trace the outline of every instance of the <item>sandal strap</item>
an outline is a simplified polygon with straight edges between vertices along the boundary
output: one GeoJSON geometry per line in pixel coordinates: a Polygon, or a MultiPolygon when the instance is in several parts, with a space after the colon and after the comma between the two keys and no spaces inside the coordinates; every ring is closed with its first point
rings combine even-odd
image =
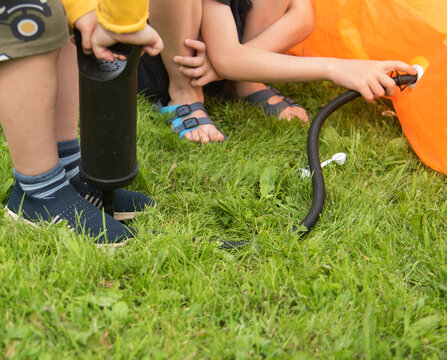
{"type": "Polygon", "coordinates": [[[266,103],[262,104],[262,107],[266,116],[277,116],[286,108],[293,105],[289,105],[286,101],[282,100],[275,104],[270,104],[266,103]]]}
{"type": "Polygon", "coordinates": [[[268,88],[255,92],[243,98],[247,101],[247,102],[260,105],[266,102],[272,97],[277,96],[281,96],[271,88],[269,86],[268,88]]]}
{"type": "Polygon", "coordinates": [[[214,122],[210,119],[206,117],[199,118],[193,117],[183,120],[176,119],[171,121],[171,122],[173,126],[172,132],[175,133],[179,134],[180,139],[181,138],[189,131],[196,129],[198,126],[203,125],[210,124],[215,126],[214,122]],[[181,121],[176,124],[173,123],[177,120],[181,121]]]}
{"type": "Polygon", "coordinates": [[[178,105],[174,105],[162,107],[160,110],[163,113],[167,113],[172,112],[173,114],[173,118],[171,119],[182,118],[189,115],[195,111],[201,110],[205,112],[206,116],[208,114],[203,103],[201,102],[196,102],[191,104],[178,105]]]}
{"type": "Polygon", "coordinates": [[[259,105],[263,108],[264,112],[267,116],[276,116],[280,114],[284,109],[290,106],[293,107],[301,107],[294,99],[289,97],[285,97],[275,88],[271,87],[267,87],[267,88],[256,92],[245,97],[244,98],[247,102],[259,105]],[[282,100],[275,104],[269,104],[268,101],[272,96],[278,96],[282,98],[282,100]]]}
{"type": "Polygon", "coordinates": [[[204,105],[201,101],[190,104],[165,106],[159,109],[163,114],[172,113],[172,118],[165,121],[172,126],[172,132],[178,134],[179,138],[183,138],[184,135],[188,132],[198,128],[198,126],[203,125],[209,124],[215,126],[217,130],[223,134],[226,140],[227,137],[216,125],[209,117],[204,105]],[[202,110],[206,116],[201,118],[193,117],[187,119],[183,119],[197,110],[202,110]]]}

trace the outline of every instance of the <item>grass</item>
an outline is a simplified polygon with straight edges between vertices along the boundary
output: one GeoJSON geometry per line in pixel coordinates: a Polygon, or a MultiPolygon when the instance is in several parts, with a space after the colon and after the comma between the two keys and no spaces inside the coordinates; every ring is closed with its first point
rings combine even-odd
{"type": "MultiPolygon", "coordinates": [[[[201,146],[177,139],[144,99],[140,99],[138,155],[141,170],[131,188],[151,195],[159,202],[158,208],[138,217],[134,222],[140,236],[129,247],[112,251],[98,250],[92,243],[71,233],[62,225],[37,229],[0,218],[0,358],[70,359],[74,358],[153,359],[405,359],[444,359],[447,352],[447,249],[447,202],[446,177],[427,168],[419,161],[404,137],[397,119],[383,116],[389,105],[385,100],[369,106],[361,99],[347,105],[327,120],[322,131],[320,145],[321,159],[327,159],[340,150],[348,153],[348,162],[342,167],[333,164],[324,169],[327,193],[324,211],[315,228],[300,242],[288,231],[306,215],[311,199],[311,182],[293,175],[295,170],[306,166],[306,137],[308,126],[295,121],[288,123],[264,117],[260,111],[238,102],[222,105],[208,98],[207,106],[214,119],[230,138],[226,143],[201,146]],[[238,252],[224,252],[206,238],[249,240],[249,246],[238,252]],[[148,229],[162,230],[166,235],[153,236],[148,229]]],[[[326,82],[307,84],[287,84],[279,86],[283,93],[296,98],[314,115],[321,106],[342,91],[326,82]]],[[[12,165],[3,136],[0,141],[0,202],[5,206],[12,186],[12,165]]]]}

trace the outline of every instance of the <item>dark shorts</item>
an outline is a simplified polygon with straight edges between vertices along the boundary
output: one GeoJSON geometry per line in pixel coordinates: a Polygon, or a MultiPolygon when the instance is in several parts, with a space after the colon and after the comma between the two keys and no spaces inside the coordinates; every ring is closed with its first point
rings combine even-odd
{"type": "Polygon", "coordinates": [[[231,0],[230,2],[230,6],[234,17],[237,29],[240,42],[241,40],[242,42],[242,37],[244,32],[245,22],[246,17],[249,11],[253,5],[251,0],[231,0]]]}
{"type": "Polygon", "coordinates": [[[67,21],[65,14],[64,8],[59,0],[4,0],[0,2],[0,61],[17,58],[35,55],[56,50],[65,44],[69,37],[67,21]]]}

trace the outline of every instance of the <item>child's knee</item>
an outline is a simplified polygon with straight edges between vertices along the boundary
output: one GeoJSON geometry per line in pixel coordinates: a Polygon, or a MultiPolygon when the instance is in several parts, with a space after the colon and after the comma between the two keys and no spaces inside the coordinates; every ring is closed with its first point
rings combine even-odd
{"type": "Polygon", "coordinates": [[[312,16],[310,16],[305,19],[304,18],[304,23],[302,27],[302,33],[306,38],[311,35],[314,29],[315,25],[314,17],[312,16]]]}
{"type": "Polygon", "coordinates": [[[299,38],[303,40],[309,36],[310,36],[314,29],[315,22],[314,19],[313,14],[305,14],[305,16],[302,15],[304,14],[297,13],[296,16],[296,20],[292,26],[289,30],[291,34],[293,34],[294,37],[299,38]]]}

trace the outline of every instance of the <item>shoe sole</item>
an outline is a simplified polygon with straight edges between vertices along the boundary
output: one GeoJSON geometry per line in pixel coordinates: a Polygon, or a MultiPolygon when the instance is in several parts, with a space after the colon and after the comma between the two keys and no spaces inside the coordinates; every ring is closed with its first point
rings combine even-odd
{"type": "Polygon", "coordinates": [[[132,220],[136,215],[137,214],[144,214],[145,212],[145,211],[143,212],[114,212],[114,216],[113,216],[115,220],[122,221],[132,220]]]}
{"type": "MultiPolygon", "coordinates": [[[[38,225],[22,217],[20,217],[6,206],[5,207],[4,209],[8,212],[6,212],[5,217],[9,218],[12,220],[17,222],[22,221],[29,225],[30,225],[35,228],[38,228],[38,225]]],[[[99,243],[95,243],[96,248],[115,248],[120,247],[127,246],[133,238],[128,238],[119,243],[105,244],[99,243]]],[[[73,229],[69,228],[70,231],[74,231],[73,229]]]]}
{"type": "MultiPolygon", "coordinates": [[[[138,212],[137,211],[133,212],[114,212],[114,219],[120,221],[126,221],[131,220],[137,215],[147,214],[145,213],[147,212],[146,208],[145,210],[138,212]]],[[[154,205],[148,206],[151,208],[156,209],[158,204],[155,201],[154,205]]]]}

